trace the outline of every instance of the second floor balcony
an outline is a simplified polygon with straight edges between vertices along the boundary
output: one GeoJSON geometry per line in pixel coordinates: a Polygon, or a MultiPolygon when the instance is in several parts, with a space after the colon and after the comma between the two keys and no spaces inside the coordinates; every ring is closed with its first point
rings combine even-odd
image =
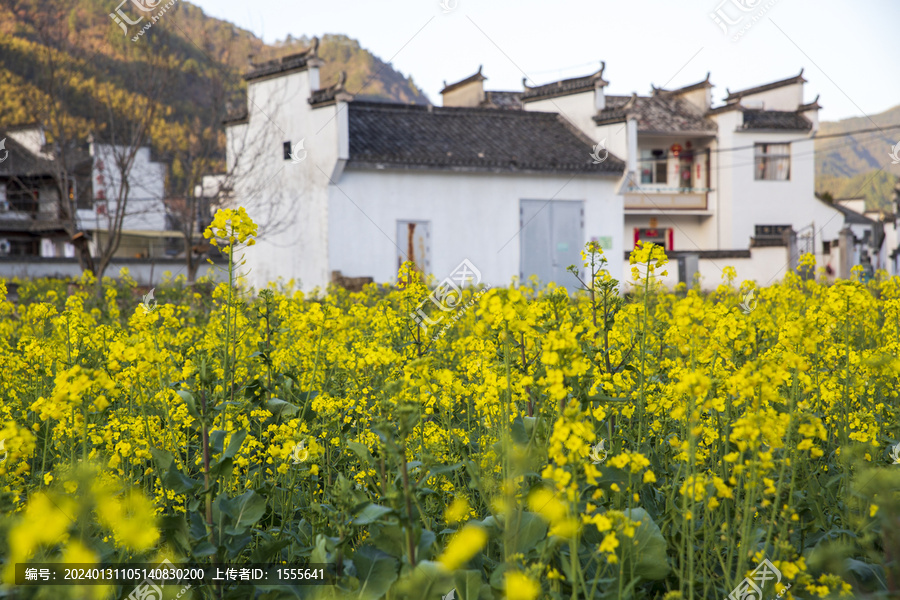
{"type": "Polygon", "coordinates": [[[698,215],[711,214],[708,203],[708,194],[711,190],[707,188],[679,187],[671,187],[648,185],[630,185],[624,189],[624,207],[626,214],[656,214],[670,212],[682,214],[693,214],[698,215]]]}

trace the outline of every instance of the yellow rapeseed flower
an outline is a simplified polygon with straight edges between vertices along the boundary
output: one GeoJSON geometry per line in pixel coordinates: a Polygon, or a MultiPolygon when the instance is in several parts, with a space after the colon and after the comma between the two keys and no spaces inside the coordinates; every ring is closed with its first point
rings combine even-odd
{"type": "Polygon", "coordinates": [[[446,570],[453,571],[462,567],[484,547],[488,539],[488,535],[485,530],[477,526],[467,525],[451,538],[443,552],[437,560],[446,570]]]}

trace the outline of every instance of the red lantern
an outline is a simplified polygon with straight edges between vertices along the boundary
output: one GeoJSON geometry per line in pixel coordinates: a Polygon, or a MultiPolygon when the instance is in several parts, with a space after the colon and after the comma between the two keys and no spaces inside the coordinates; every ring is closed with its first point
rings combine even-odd
{"type": "Polygon", "coordinates": [[[678,157],[682,149],[681,145],[677,143],[676,143],[672,145],[670,149],[673,155],[673,156],[678,157]]]}

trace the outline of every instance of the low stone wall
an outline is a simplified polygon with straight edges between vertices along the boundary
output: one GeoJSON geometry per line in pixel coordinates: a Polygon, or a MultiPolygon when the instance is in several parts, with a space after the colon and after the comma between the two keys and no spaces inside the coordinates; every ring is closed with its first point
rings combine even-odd
{"type": "MultiPolygon", "coordinates": [[[[76,258],[5,257],[4,257],[0,261],[0,279],[77,278],[81,276],[82,271],[76,258]]],[[[139,259],[130,258],[113,260],[104,275],[114,278],[118,277],[122,268],[127,268],[130,276],[141,286],[153,286],[159,283],[167,271],[173,278],[181,274],[185,276],[187,271],[184,260],[178,259],[139,259]]],[[[211,276],[218,281],[227,280],[227,264],[213,266],[203,260],[197,272],[197,278],[211,276]]]]}
{"type": "MultiPolygon", "coordinates": [[[[698,270],[700,277],[700,286],[703,291],[714,291],[723,281],[723,268],[733,266],[737,275],[734,281],[735,286],[739,286],[744,280],[754,281],[762,288],[784,278],[786,272],[791,270],[788,248],[784,246],[776,247],[759,247],[738,251],[720,251],[698,252],[698,270]]],[[[691,254],[688,252],[670,253],[670,261],[665,270],[669,275],[660,278],[668,288],[674,288],[679,282],[678,255],[691,254]]],[[[623,268],[624,280],[623,291],[630,291],[631,267],[626,259],[623,268]]]]}

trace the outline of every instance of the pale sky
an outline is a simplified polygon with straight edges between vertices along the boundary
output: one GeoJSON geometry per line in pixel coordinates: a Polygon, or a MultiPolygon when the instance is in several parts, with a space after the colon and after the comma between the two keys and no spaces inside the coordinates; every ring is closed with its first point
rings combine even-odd
{"type": "Polygon", "coordinates": [[[211,16],[230,21],[269,42],[294,37],[344,33],[413,80],[439,106],[443,81],[453,82],[473,74],[482,64],[488,90],[521,90],[523,76],[533,85],[593,73],[605,59],[609,94],[649,93],[651,83],[658,87],[681,87],[704,79],[710,70],[715,104],[719,104],[727,89],[736,90],[793,76],[805,68],[807,102],[820,93],[821,120],[876,114],[900,103],[900,32],[900,1],[894,0],[613,0],[500,1],[496,0],[443,0],[451,10],[443,12],[440,0],[394,0],[387,2],[352,0],[191,0],[211,16]],[[721,18],[730,22],[727,36],[710,15],[718,11],[721,18]]]}

